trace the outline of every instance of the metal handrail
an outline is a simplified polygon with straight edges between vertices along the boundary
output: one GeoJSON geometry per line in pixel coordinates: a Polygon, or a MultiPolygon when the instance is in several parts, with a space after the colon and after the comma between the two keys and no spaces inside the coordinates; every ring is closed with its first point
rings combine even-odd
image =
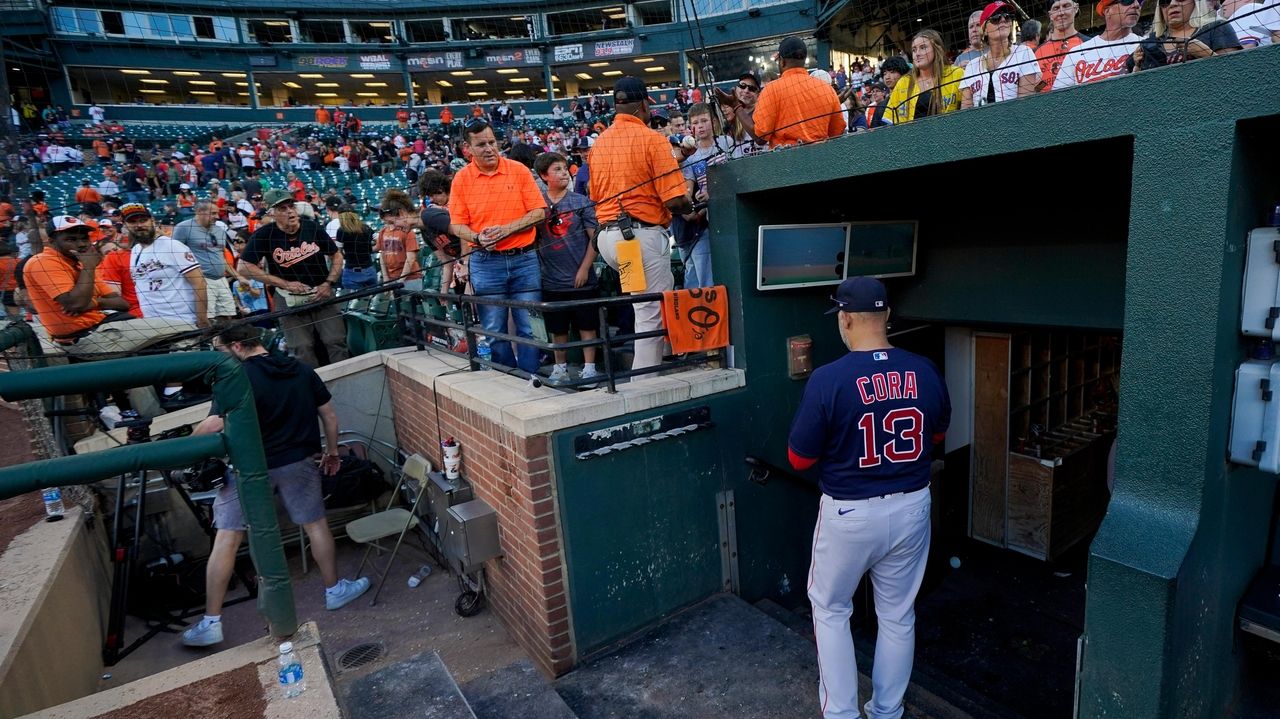
{"type": "MultiPolygon", "coordinates": [[[[524,370],[480,358],[476,354],[477,338],[481,336],[547,351],[592,347],[602,347],[603,378],[609,393],[616,393],[617,380],[657,373],[677,367],[702,365],[721,359],[718,351],[689,353],[678,359],[643,368],[626,370],[614,369],[611,352],[616,346],[639,339],[668,336],[665,329],[611,335],[606,331],[608,307],[663,300],[663,293],[648,293],[586,299],[547,302],[509,299],[468,294],[457,294],[426,290],[401,290],[396,292],[397,314],[401,319],[403,337],[422,351],[428,347],[420,330],[428,327],[442,330],[447,334],[449,330],[462,331],[467,338],[467,351],[463,353],[433,345],[434,349],[468,359],[471,371],[492,369],[539,384],[542,378],[524,370]],[[461,323],[420,314],[418,301],[402,302],[405,297],[429,297],[445,305],[487,305],[542,312],[560,312],[593,306],[598,312],[600,335],[597,339],[568,341],[561,343],[543,341],[502,332],[488,332],[478,323],[471,322],[468,311],[463,310],[461,323]]],[[[600,380],[593,379],[565,381],[552,386],[559,390],[574,391],[585,385],[596,386],[600,380]]]]}

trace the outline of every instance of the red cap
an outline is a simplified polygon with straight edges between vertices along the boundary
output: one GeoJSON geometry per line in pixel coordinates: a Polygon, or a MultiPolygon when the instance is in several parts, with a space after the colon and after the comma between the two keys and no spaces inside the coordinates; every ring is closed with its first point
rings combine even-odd
{"type": "MultiPolygon", "coordinates": [[[[1012,12],[1012,7],[1007,3],[1001,0],[997,0],[988,4],[983,10],[980,17],[980,25],[985,25],[994,14],[999,10],[1009,8],[1012,12]]],[[[1109,0],[1101,0],[1106,3],[1109,0]]]]}

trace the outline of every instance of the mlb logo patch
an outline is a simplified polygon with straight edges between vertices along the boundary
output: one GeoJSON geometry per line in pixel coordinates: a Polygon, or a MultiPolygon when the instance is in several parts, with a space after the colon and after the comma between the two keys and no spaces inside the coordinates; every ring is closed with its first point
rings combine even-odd
{"type": "Polygon", "coordinates": [[[873,360],[878,361],[888,361],[889,357],[887,352],[879,351],[873,353],[873,360]]]}
{"type": "Polygon", "coordinates": [[[880,300],[878,300],[874,302],[874,306],[877,308],[883,308],[885,305],[884,301],[880,300]]]}

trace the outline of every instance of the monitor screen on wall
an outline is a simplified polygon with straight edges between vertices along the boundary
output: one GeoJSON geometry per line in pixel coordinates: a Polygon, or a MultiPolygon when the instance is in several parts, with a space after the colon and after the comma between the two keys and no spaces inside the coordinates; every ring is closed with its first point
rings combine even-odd
{"type": "Polygon", "coordinates": [[[915,269],[917,221],[886,221],[882,222],[851,222],[846,277],[868,276],[881,278],[914,275],[915,269]]]}
{"type": "Polygon", "coordinates": [[[849,247],[849,223],[828,223],[822,224],[763,225],[759,229],[757,290],[770,290],[838,284],[845,278],[845,261],[849,247]]]}

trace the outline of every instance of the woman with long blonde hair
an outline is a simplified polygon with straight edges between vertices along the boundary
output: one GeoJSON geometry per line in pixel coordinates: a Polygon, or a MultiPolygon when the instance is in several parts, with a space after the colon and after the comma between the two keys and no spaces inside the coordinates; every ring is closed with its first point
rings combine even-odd
{"type": "Polygon", "coordinates": [[[1034,93],[1039,80],[1040,68],[1034,54],[1027,46],[1014,43],[1014,25],[1016,17],[1013,7],[1000,0],[996,0],[986,6],[980,17],[982,54],[967,64],[962,85],[961,109],[1023,97],[1034,93]]]}
{"type": "Polygon", "coordinates": [[[342,288],[348,291],[374,286],[378,283],[378,269],[373,261],[374,233],[350,204],[344,204],[339,207],[339,225],[335,239],[342,246],[345,263],[342,274],[342,288]]]}
{"type": "Polygon", "coordinates": [[[1153,22],[1152,33],[1133,54],[1134,70],[1142,70],[1237,51],[1242,47],[1230,23],[1216,19],[1204,0],[1159,0],[1153,22]]]}
{"type": "Polygon", "coordinates": [[[960,106],[960,87],[964,69],[948,65],[941,35],[932,29],[925,29],[917,33],[912,39],[911,54],[914,63],[910,73],[896,83],[889,99],[885,117],[895,124],[909,122],[919,117],[941,114],[958,110],[960,106]]]}

